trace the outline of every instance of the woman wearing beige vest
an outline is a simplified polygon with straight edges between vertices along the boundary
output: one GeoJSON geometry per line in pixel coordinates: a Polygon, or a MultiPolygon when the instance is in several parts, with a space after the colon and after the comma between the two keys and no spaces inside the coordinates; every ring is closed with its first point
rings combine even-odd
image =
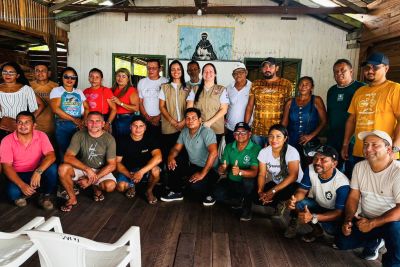
{"type": "Polygon", "coordinates": [[[162,144],[163,144],[162,151],[163,157],[165,161],[171,148],[175,145],[181,131],[185,125],[185,120],[184,113],[186,109],[186,99],[189,94],[189,90],[186,86],[183,66],[179,60],[173,60],[169,67],[169,82],[161,85],[161,88],[159,96],[159,107],[162,115],[161,120],[162,144]]]}
{"type": "Polygon", "coordinates": [[[227,112],[228,108],[229,100],[227,96],[226,88],[217,84],[216,74],[217,74],[215,66],[211,63],[206,63],[202,69],[202,79],[200,85],[193,88],[187,99],[187,107],[195,107],[199,109],[202,115],[203,125],[212,129],[217,136],[217,143],[219,144],[224,133],[224,116],[227,112]]]}

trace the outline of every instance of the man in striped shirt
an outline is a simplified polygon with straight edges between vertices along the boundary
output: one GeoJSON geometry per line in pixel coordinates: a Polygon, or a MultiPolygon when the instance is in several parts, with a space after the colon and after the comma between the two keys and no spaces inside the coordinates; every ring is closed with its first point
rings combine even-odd
{"type": "Polygon", "coordinates": [[[374,130],[370,132],[359,132],[358,137],[363,143],[363,153],[366,160],[362,161],[355,165],[351,182],[351,190],[345,208],[345,219],[342,226],[342,232],[335,244],[341,249],[351,249],[360,247],[364,247],[362,258],[369,260],[374,260],[378,258],[380,249],[386,244],[387,252],[382,258],[382,262],[383,266],[400,266],[400,164],[395,160],[393,160],[392,141],[391,137],[385,132],[378,130],[374,130]],[[357,211],[360,203],[360,212],[357,211]]]}

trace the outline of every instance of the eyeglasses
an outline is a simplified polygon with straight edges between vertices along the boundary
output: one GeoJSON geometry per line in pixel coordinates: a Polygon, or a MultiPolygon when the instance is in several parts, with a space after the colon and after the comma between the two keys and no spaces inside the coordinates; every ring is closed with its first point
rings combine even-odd
{"type": "Polygon", "coordinates": [[[67,80],[69,79],[73,80],[77,80],[78,76],[70,76],[65,74],[64,73],[63,78],[67,80]]]}
{"type": "Polygon", "coordinates": [[[365,65],[363,68],[364,71],[369,71],[371,70],[376,71],[380,69],[381,68],[383,67],[380,65],[372,65],[368,64],[370,65],[365,65]]]}
{"type": "Polygon", "coordinates": [[[233,133],[234,135],[239,136],[243,136],[247,135],[248,132],[246,131],[237,131],[233,133]]]}
{"type": "Polygon", "coordinates": [[[17,74],[16,72],[12,71],[2,71],[2,75],[8,75],[13,76],[17,74]]]}

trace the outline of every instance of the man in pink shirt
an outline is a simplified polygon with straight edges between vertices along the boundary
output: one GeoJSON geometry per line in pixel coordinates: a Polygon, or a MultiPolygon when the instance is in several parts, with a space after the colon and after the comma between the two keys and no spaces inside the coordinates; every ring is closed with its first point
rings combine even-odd
{"type": "Polygon", "coordinates": [[[0,160],[4,173],[8,179],[7,193],[11,200],[19,207],[23,207],[27,205],[26,198],[31,196],[38,191],[40,192],[39,203],[45,210],[50,210],[54,208],[51,198],[51,194],[55,192],[57,181],[57,167],[54,163],[56,158],[53,148],[47,136],[44,132],[34,130],[35,126],[35,118],[33,114],[28,111],[22,111],[16,116],[17,129],[2,140],[0,147],[0,160]]]}

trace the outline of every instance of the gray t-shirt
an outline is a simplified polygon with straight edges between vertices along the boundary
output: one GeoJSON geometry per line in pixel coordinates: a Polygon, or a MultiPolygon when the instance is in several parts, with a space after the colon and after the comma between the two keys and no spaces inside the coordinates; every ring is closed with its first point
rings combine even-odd
{"type": "Polygon", "coordinates": [[[208,146],[212,144],[217,144],[216,136],[213,130],[202,125],[200,127],[192,138],[189,133],[189,129],[185,127],[180,134],[177,143],[184,145],[188,153],[190,162],[198,166],[203,167],[205,166],[209,154],[208,151],[208,146]]]}
{"type": "Polygon", "coordinates": [[[92,168],[99,169],[103,167],[107,164],[107,160],[114,159],[116,158],[116,145],[115,140],[111,134],[104,132],[100,137],[96,138],[90,136],[87,130],[82,130],[76,133],[75,133],[68,148],[72,152],[86,165],[92,168]]]}

